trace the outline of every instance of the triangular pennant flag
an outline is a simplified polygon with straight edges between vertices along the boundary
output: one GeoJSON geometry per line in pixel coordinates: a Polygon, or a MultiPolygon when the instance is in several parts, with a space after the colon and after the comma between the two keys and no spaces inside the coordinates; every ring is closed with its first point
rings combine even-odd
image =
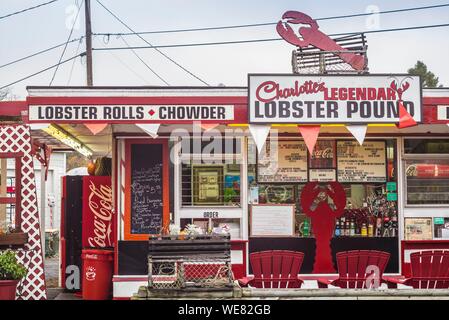
{"type": "Polygon", "coordinates": [[[203,130],[207,131],[212,129],[218,126],[220,124],[218,123],[201,123],[200,125],[203,130]]]}
{"type": "Polygon", "coordinates": [[[310,154],[313,154],[313,151],[318,138],[320,128],[319,124],[318,126],[299,126],[298,128],[303,138],[308,149],[310,154]]]}
{"type": "Polygon", "coordinates": [[[354,137],[358,142],[361,145],[363,145],[363,141],[364,142],[367,130],[367,125],[347,125],[346,127],[348,130],[354,137]]]}
{"type": "Polygon", "coordinates": [[[37,124],[35,123],[31,123],[33,124],[29,124],[31,130],[42,130],[47,128],[51,125],[48,123],[44,123],[40,124],[42,123],[37,124]]]}
{"type": "Polygon", "coordinates": [[[106,123],[94,123],[90,124],[84,123],[84,127],[85,126],[91,131],[93,135],[95,135],[102,131],[104,129],[105,129],[108,124],[106,123]]]}
{"type": "Polygon", "coordinates": [[[267,125],[263,124],[264,125],[258,124],[249,124],[249,130],[255,142],[258,153],[259,155],[262,150],[265,143],[268,135],[270,131],[271,125],[267,125]]]}
{"type": "Polygon", "coordinates": [[[143,130],[153,138],[157,138],[158,137],[158,133],[157,135],[160,125],[160,123],[155,123],[153,124],[136,124],[139,128],[143,130]]]}
{"type": "Polygon", "coordinates": [[[399,101],[399,124],[398,126],[400,129],[408,127],[417,125],[416,121],[413,118],[408,112],[405,108],[401,101],[399,101]]]}

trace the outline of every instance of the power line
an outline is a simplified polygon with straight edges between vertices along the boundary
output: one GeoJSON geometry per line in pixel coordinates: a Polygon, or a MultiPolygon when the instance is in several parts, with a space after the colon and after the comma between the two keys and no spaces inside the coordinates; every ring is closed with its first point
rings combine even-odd
{"type": "MultiPolygon", "coordinates": [[[[264,39],[260,39],[238,40],[233,41],[211,42],[195,43],[177,44],[157,45],[148,47],[148,46],[121,47],[99,48],[93,48],[93,50],[116,50],[137,49],[164,48],[187,47],[204,46],[223,45],[264,42],[279,41],[284,39],[281,38],[268,38],[264,39]]],[[[422,29],[442,27],[448,27],[449,23],[447,24],[429,25],[423,26],[419,26],[399,28],[386,29],[374,30],[370,30],[362,32],[353,32],[341,33],[329,34],[329,36],[338,36],[358,34],[362,33],[366,34],[371,33],[390,32],[399,31],[404,31],[422,29]]]]}
{"type": "Polygon", "coordinates": [[[76,58],[85,54],[86,53],[82,53],[74,56],[58,63],[54,65],[48,67],[32,74],[22,78],[14,81],[8,84],[1,87],[0,86],[0,90],[8,87],[12,85],[16,84],[20,82],[28,79],[35,76],[52,69],[58,66],[68,62],[76,58]]]}
{"type": "Polygon", "coordinates": [[[52,0],[47,2],[31,7],[15,12],[2,16],[0,16],[0,20],[16,15],[23,13],[27,11],[31,10],[47,5],[55,2],[59,0],[52,0]]]}
{"type": "MultiPolygon", "coordinates": [[[[0,69],[7,66],[26,60],[33,57],[50,51],[58,48],[65,45],[67,43],[65,42],[64,42],[57,45],[51,47],[34,53],[29,55],[12,61],[2,65],[0,65],[0,69]]],[[[83,35],[82,37],[70,40],[69,43],[75,42],[80,40],[84,38],[83,35]]]]}
{"type": "MultiPolygon", "coordinates": [[[[193,73],[171,58],[166,54],[162,51],[156,48],[154,49],[171,62],[183,70],[187,73],[201,82],[206,85],[209,86],[209,84],[193,73]]],[[[152,47],[152,44],[148,42],[148,41],[138,34],[134,33],[136,32],[124,22],[116,15],[98,0],[95,1],[99,4],[117,20],[129,30],[138,37],[150,46],[152,47]]]]}
{"type": "MultiPolygon", "coordinates": [[[[74,67],[76,60],[74,59],[72,63],[72,65],[69,73],[69,77],[67,82],[67,86],[69,85],[71,80],[74,67]]],[[[82,40],[80,39],[78,43],[78,45],[76,49],[75,54],[78,54],[80,46],[81,46],[82,40]]]]}
{"type": "Polygon", "coordinates": [[[133,48],[132,50],[131,47],[129,44],[123,37],[120,37],[127,47],[130,48],[132,52],[145,66],[155,75],[166,85],[169,86],[169,83],[145,62],[137,53],[133,48]]]}
{"type": "MultiPolygon", "coordinates": [[[[224,26],[206,27],[179,29],[165,30],[147,31],[128,33],[94,33],[94,35],[105,35],[128,36],[138,34],[142,35],[147,34],[177,33],[185,32],[204,31],[241,28],[256,27],[275,25],[278,23],[276,22],[267,22],[265,23],[258,23],[248,24],[234,25],[224,26]]],[[[323,17],[315,19],[317,21],[330,20],[368,16],[376,14],[387,14],[403,12],[412,11],[431,9],[439,8],[444,7],[449,7],[449,2],[444,4],[434,5],[418,7],[407,8],[390,10],[375,12],[353,14],[336,16],[323,17]]]]}
{"type": "MultiPolygon", "coordinates": [[[[84,1],[79,4],[77,13],[74,20],[64,47],[58,62],[59,64],[62,60],[64,55],[71,37],[76,23],[80,12],[80,10],[84,2],[84,1]]],[[[55,78],[57,72],[59,68],[59,65],[57,65],[55,69],[49,84],[49,86],[51,86],[55,78]]]]}

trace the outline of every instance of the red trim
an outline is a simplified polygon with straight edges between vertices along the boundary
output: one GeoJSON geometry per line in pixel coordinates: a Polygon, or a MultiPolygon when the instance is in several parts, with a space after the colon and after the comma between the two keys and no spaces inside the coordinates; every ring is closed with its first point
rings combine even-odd
{"type": "Polygon", "coordinates": [[[27,101],[0,101],[0,115],[3,116],[22,116],[22,111],[27,111],[28,109],[28,105],[27,101]]]}
{"type": "MultiPolygon", "coordinates": [[[[163,204],[169,204],[169,160],[168,139],[150,139],[138,139],[126,140],[125,145],[125,197],[124,232],[124,240],[148,240],[150,234],[131,234],[131,202],[130,198],[131,194],[131,144],[162,144],[163,148],[162,150],[163,154],[162,156],[163,164],[163,176],[168,178],[163,178],[163,204]]],[[[163,205],[163,227],[167,227],[169,222],[169,205],[163,205]]]]}
{"type": "Polygon", "coordinates": [[[14,197],[0,197],[0,204],[16,204],[17,206],[17,201],[16,199],[18,198],[14,197]]]}
{"type": "Polygon", "coordinates": [[[61,207],[60,230],[60,243],[61,265],[60,272],[61,284],[64,289],[65,288],[65,284],[66,276],[65,272],[66,258],[66,250],[65,227],[65,210],[66,188],[66,176],[64,176],[60,179],[62,179],[62,186],[61,207]]]}
{"type": "Polygon", "coordinates": [[[148,281],[148,277],[139,277],[131,276],[129,277],[123,277],[117,278],[119,277],[113,277],[113,282],[133,282],[144,281],[148,281]]]}
{"type": "Polygon", "coordinates": [[[113,297],[112,301],[113,300],[131,300],[131,297],[113,297]]]}
{"type": "Polygon", "coordinates": [[[115,212],[113,220],[113,232],[115,232],[116,238],[114,249],[114,275],[118,274],[118,242],[120,238],[120,234],[118,230],[118,214],[120,210],[118,207],[118,199],[120,196],[121,191],[117,189],[118,183],[119,165],[117,165],[119,156],[117,150],[118,152],[118,145],[117,140],[114,140],[114,152],[115,154],[113,163],[115,171],[113,186],[114,190],[113,194],[115,199],[114,200],[114,204],[115,212]]]}
{"type": "Polygon", "coordinates": [[[135,105],[144,104],[148,105],[167,104],[181,104],[179,105],[192,104],[204,105],[211,104],[247,104],[247,96],[158,96],[142,96],[138,97],[134,96],[120,96],[118,97],[27,97],[27,101],[28,105],[38,104],[41,105],[65,105],[63,104],[73,105],[77,104],[84,105],[114,105],[118,104],[135,105]]]}

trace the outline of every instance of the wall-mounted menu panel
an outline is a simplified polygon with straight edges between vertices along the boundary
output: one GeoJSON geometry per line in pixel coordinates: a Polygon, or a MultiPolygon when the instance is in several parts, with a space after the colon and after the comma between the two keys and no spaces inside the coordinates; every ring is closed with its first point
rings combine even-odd
{"type": "Polygon", "coordinates": [[[283,140],[279,141],[267,141],[265,150],[261,154],[258,159],[257,174],[258,183],[263,183],[282,182],[286,183],[290,182],[307,182],[308,178],[307,169],[307,149],[305,144],[303,141],[283,140]]]}
{"type": "Polygon", "coordinates": [[[386,182],[387,167],[386,166],[386,145],[384,141],[365,141],[363,145],[360,146],[357,141],[337,141],[337,171],[338,181],[345,183],[382,182],[386,182]]]}

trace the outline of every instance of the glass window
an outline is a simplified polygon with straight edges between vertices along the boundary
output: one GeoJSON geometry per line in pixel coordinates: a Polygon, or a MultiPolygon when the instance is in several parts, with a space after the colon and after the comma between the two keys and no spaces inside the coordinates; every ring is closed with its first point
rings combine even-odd
{"type": "MultiPolygon", "coordinates": [[[[398,224],[397,209],[396,141],[392,139],[375,141],[369,140],[363,145],[366,149],[360,148],[359,157],[349,168],[350,182],[342,183],[346,193],[347,200],[344,215],[335,222],[338,230],[334,236],[364,236],[397,237],[398,224]],[[364,176],[374,177],[375,182],[366,182],[364,176]],[[373,163],[377,164],[378,170],[373,172],[373,163]],[[383,179],[377,179],[378,175],[383,179]],[[383,180],[377,183],[376,180],[383,180]]],[[[304,164],[300,159],[289,156],[284,158],[297,160],[296,166],[302,166],[309,172],[305,182],[277,181],[278,183],[261,181],[259,172],[259,179],[256,178],[257,166],[248,161],[248,176],[250,203],[265,204],[295,204],[295,231],[298,237],[314,237],[310,219],[302,210],[300,201],[303,188],[307,181],[318,181],[322,183],[329,181],[337,181],[336,171],[339,155],[351,158],[344,152],[352,152],[351,147],[337,152],[338,141],[346,142],[351,140],[324,139],[318,141],[312,154],[308,154],[308,160],[304,164]],[[315,175],[313,170],[318,170],[319,175],[315,175]]],[[[288,142],[291,147],[297,145],[300,151],[302,139],[280,139],[281,143],[288,142]]],[[[249,140],[248,145],[248,159],[256,159],[256,151],[253,144],[249,140]]],[[[358,147],[358,142],[348,144],[348,145],[358,147]]],[[[331,207],[335,206],[333,202],[328,198],[331,207]]],[[[283,165],[277,156],[278,164],[283,165]]]]}
{"type": "Polygon", "coordinates": [[[222,164],[218,165],[198,164],[191,163],[187,164],[182,164],[182,206],[240,206],[240,164],[222,164]]]}
{"type": "Polygon", "coordinates": [[[10,159],[3,158],[0,159],[0,233],[10,231],[13,229],[20,229],[20,217],[17,218],[16,215],[20,215],[20,209],[16,210],[17,205],[20,204],[20,192],[17,194],[20,189],[16,184],[16,181],[20,181],[21,173],[21,164],[19,156],[18,158],[11,159],[13,161],[7,161],[10,159]]]}
{"type": "Polygon", "coordinates": [[[404,139],[404,152],[407,154],[449,154],[449,139],[404,139]]]}
{"type": "Polygon", "coordinates": [[[433,160],[427,159],[425,160],[407,160],[405,168],[406,168],[407,200],[407,204],[412,205],[449,205],[449,159],[437,159],[433,160]]]}

